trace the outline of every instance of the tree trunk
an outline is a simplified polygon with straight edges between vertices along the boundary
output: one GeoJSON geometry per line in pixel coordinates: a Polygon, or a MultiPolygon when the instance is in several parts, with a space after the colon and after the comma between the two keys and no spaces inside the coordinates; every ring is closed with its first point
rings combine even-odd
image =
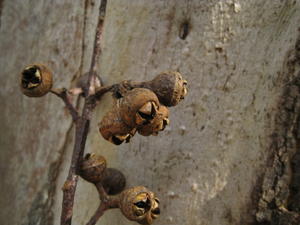
{"type": "MultiPolygon", "coordinates": [[[[158,1],[140,0],[108,0],[105,19],[101,58],[98,64],[98,70],[104,84],[110,84],[130,79],[139,81],[151,79],[160,72],[171,69],[180,71],[188,81],[189,92],[185,100],[170,110],[170,126],[156,137],[144,137],[136,135],[130,143],[115,147],[100,136],[97,125],[103,115],[112,105],[111,96],[106,95],[95,110],[87,145],[86,152],[95,152],[107,157],[108,166],[120,169],[127,176],[127,186],[143,185],[154,191],[161,200],[161,216],[153,224],[162,225],[176,224],[189,225],[244,225],[253,224],[300,225],[300,136],[298,132],[300,121],[300,40],[299,35],[300,1],[292,0],[254,0],[250,1],[232,0],[199,1],[195,0],[158,1]]],[[[0,184],[0,224],[43,225],[59,225],[62,196],[61,188],[67,175],[74,138],[74,128],[62,102],[52,95],[36,99],[24,97],[19,90],[19,73],[25,65],[34,62],[44,62],[54,71],[55,87],[71,87],[79,76],[88,71],[90,63],[100,0],[88,0],[82,1],[0,0],[0,56],[1,80],[0,99],[2,111],[0,121],[0,164],[2,180],[0,184]]],[[[98,199],[95,187],[80,179],[76,194],[73,225],[85,224],[97,208],[98,199]]],[[[132,224],[117,209],[107,211],[97,224],[122,225],[132,224]]]]}

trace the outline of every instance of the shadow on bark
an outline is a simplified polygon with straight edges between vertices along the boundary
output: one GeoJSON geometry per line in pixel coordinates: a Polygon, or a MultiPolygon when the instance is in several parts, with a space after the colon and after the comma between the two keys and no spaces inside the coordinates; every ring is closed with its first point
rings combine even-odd
{"type": "Polygon", "coordinates": [[[256,225],[300,225],[300,178],[300,134],[299,130],[300,126],[300,51],[300,37],[298,37],[295,47],[288,53],[280,75],[280,79],[279,83],[283,84],[283,90],[276,109],[277,113],[274,120],[274,131],[271,138],[271,145],[269,149],[269,158],[267,164],[267,168],[264,175],[263,181],[258,189],[260,189],[259,198],[256,216],[256,225]]]}

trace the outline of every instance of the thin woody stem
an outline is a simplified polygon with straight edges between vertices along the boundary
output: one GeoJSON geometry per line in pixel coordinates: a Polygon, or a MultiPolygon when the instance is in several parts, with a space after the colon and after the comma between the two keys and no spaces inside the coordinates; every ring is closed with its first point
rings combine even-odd
{"type": "Polygon", "coordinates": [[[118,208],[119,206],[119,198],[117,197],[112,197],[108,196],[103,187],[101,183],[97,183],[96,186],[96,187],[98,191],[101,202],[94,214],[86,225],[95,225],[102,215],[103,215],[105,211],[109,209],[118,208]]]}
{"type": "Polygon", "coordinates": [[[69,97],[67,93],[67,89],[63,88],[61,89],[51,89],[50,92],[54,94],[60,98],[62,99],[70,113],[74,122],[76,122],[77,121],[79,117],[78,112],[75,108],[71,102],[69,97]]]}
{"type": "MultiPolygon", "coordinates": [[[[75,141],[73,150],[72,159],[67,179],[65,182],[63,189],[63,199],[61,217],[61,225],[71,225],[72,223],[73,208],[75,195],[78,179],[77,173],[79,167],[80,161],[84,153],[85,146],[87,137],[89,130],[91,115],[92,111],[96,105],[95,102],[95,98],[86,98],[82,111],[81,115],[76,122],[76,128],[75,141]]],[[[98,24],[96,29],[96,33],[94,45],[94,49],[91,61],[88,84],[86,89],[87,91],[86,96],[90,95],[90,90],[95,88],[95,73],[96,63],[99,59],[100,53],[100,43],[102,35],[103,25],[106,6],[106,0],[102,0],[100,5],[99,12],[99,19],[98,24]]]]}
{"type": "Polygon", "coordinates": [[[92,98],[96,98],[94,99],[98,100],[106,93],[112,91],[110,92],[118,93],[121,95],[123,95],[128,91],[135,88],[147,88],[147,82],[141,82],[127,81],[127,80],[119,83],[107,86],[100,87],[95,89],[95,94],[90,96],[92,98]]]}
{"type": "Polygon", "coordinates": [[[97,222],[107,209],[106,204],[105,205],[102,201],[101,203],[97,209],[94,214],[86,225],[95,225],[97,222]]]}
{"type": "Polygon", "coordinates": [[[99,12],[98,23],[96,28],[96,32],[94,42],[93,54],[90,67],[89,73],[88,84],[87,82],[88,88],[85,89],[88,93],[86,93],[86,97],[92,94],[94,94],[89,92],[93,91],[94,92],[95,90],[96,69],[97,63],[99,60],[99,59],[101,52],[101,44],[105,15],[106,10],[107,0],[101,0],[101,3],[99,8],[99,12]]]}
{"type": "Polygon", "coordinates": [[[104,189],[103,185],[101,183],[97,183],[96,186],[96,187],[98,191],[100,200],[104,202],[107,202],[109,199],[109,197],[104,189]]]}
{"type": "Polygon", "coordinates": [[[106,93],[113,90],[114,86],[115,85],[108,85],[110,86],[106,86],[100,87],[95,90],[95,94],[92,96],[90,97],[95,98],[98,100],[106,93]]]}

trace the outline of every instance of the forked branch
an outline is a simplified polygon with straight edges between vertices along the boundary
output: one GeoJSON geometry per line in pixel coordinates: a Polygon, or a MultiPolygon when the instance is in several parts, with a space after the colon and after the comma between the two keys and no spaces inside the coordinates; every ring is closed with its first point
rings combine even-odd
{"type": "Polygon", "coordinates": [[[52,89],[49,91],[57,96],[62,99],[71,115],[74,122],[76,122],[77,121],[79,117],[78,112],[71,102],[67,92],[67,89],[63,88],[59,89],[52,89]]]}
{"type": "Polygon", "coordinates": [[[119,201],[118,197],[112,197],[108,196],[103,187],[101,183],[98,183],[96,186],[98,191],[101,202],[99,206],[90,220],[87,224],[88,225],[95,225],[96,223],[106,210],[116,208],[120,207],[119,206],[119,201]]]}

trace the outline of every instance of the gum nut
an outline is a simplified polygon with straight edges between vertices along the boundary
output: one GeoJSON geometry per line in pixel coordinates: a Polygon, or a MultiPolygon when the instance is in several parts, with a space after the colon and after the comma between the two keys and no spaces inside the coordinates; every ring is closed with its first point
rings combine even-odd
{"type": "Polygon", "coordinates": [[[112,143],[116,145],[120,145],[124,142],[128,143],[130,141],[131,137],[133,137],[136,131],[136,129],[135,128],[131,128],[124,123],[119,114],[118,108],[114,108],[110,111],[104,116],[99,124],[99,130],[103,138],[112,143]]]}
{"type": "Polygon", "coordinates": [[[154,91],[157,96],[158,97],[160,102],[168,107],[177,105],[186,95],[187,93],[187,81],[183,79],[181,74],[179,72],[175,71],[167,71],[158,75],[151,81],[146,84],[147,87],[154,91]]]}
{"type": "Polygon", "coordinates": [[[103,187],[108,195],[114,195],[118,194],[123,191],[126,185],[126,179],[123,173],[117,169],[113,168],[107,168],[104,173],[101,182],[103,186],[103,187]]]}
{"type": "Polygon", "coordinates": [[[120,195],[120,208],[123,214],[126,218],[130,220],[135,221],[141,224],[148,225],[152,224],[154,219],[158,217],[160,213],[159,204],[159,200],[155,197],[154,193],[150,191],[146,188],[142,186],[137,186],[123,191],[120,195]]]}
{"type": "Polygon", "coordinates": [[[138,127],[138,133],[144,136],[154,135],[155,136],[159,133],[157,132],[163,131],[168,124],[169,126],[169,111],[167,107],[163,105],[160,105],[160,106],[155,117],[152,121],[151,123],[144,125],[140,125],[142,126],[138,127]]]}
{"type": "Polygon", "coordinates": [[[40,97],[46,94],[51,90],[53,82],[52,77],[52,73],[45,65],[41,64],[32,64],[25,67],[25,68],[21,73],[20,84],[21,90],[23,94],[29,97],[40,97]]]}
{"type": "Polygon", "coordinates": [[[136,88],[127,92],[125,96],[119,100],[120,110],[120,114],[122,119],[127,125],[131,127],[135,127],[144,124],[150,123],[156,114],[159,104],[158,99],[154,92],[148,89],[144,88],[136,88]]]}
{"type": "Polygon", "coordinates": [[[81,163],[80,168],[80,176],[87,181],[95,184],[99,182],[102,178],[103,175],[106,168],[106,160],[103,156],[94,154],[93,153],[91,154],[86,154],[86,155],[81,163]]]}

